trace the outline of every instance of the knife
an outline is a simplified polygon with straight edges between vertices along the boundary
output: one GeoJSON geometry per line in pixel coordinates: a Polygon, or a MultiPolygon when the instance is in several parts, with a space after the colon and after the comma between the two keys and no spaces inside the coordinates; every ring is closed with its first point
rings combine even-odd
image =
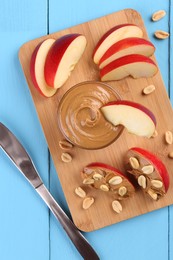
{"type": "Polygon", "coordinates": [[[15,165],[19,170],[25,177],[34,188],[44,201],[57,219],[60,223],[75,246],[83,258],[87,260],[99,260],[99,258],[95,251],[73,223],[68,217],[59,205],[52,196],[48,190],[43,183],[30,157],[24,148],[17,139],[11,131],[4,125],[0,121],[0,146],[15,165]]]}

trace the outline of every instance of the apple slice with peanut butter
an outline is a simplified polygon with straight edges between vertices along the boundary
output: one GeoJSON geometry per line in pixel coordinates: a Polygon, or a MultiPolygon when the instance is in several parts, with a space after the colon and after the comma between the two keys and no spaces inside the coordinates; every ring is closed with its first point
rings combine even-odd
{"type": "Polygon", "coordinates": [[[98,162],[94,162],[86,166],[81,173],[84,185],[89,185],[94,188],[97,189],[104,191],[102,192],[107,192],[112,194],[114,198],[114,199],[119,200],[130,197],[135,192],[135,188],[131,182],[125,175],[115,168],[109,165],[102,163],[98,162]]]}
{"type": "Polygon", "coordinates": [[[136,179],[139,185],[144,191],[147,194],[154,200],[156,201],[158,200],[165,195],[169,187],[169,175],[165,166],[161,160],[155,155],[148,151],[138,147],[135,147],[128,150],[126,158],[127,172],[133,175],[136,179]]]}

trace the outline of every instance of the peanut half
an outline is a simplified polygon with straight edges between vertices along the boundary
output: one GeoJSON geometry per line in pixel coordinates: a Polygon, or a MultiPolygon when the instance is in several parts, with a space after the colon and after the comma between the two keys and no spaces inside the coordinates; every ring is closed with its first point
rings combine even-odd
{"type": "Polygon", "coordinates": [[[112,203],[112,207],[113,209],[116,213],[120,213],[122,210],[122,206],[118,200],[114,200],[112,203]]]}
{"type": "Polygon", "coordinates": [[[158,180],[151,180],[151,183],[153,187],[158,188],[162,188],[163,186],[163,185],[162,181],[158,180]]]}
{"type": "Polygon", "coordinates": [[[77,195],[81,198],[82,198],[86,197],[86,193],[81,187],[77,187],[75,190],[76,195],[77,195]]]}
{"type": "Polygon", "coordinates": [[[158,196],[157,197],[157,193],[155,193],[152,189],[148,189],[147,193],[148,193],[153,200],[157,200],[158,196]]]}
{"type": "Polygon", "coordinates": [[[122,179],[120,176],[116,176],[112,177],[109,181],[109,184],[116,185],[120,184],[123,180],[122,179]]]}
{"type": "Polygon", "coordinates": [[[142,94],[148,95],[155,91],[155,86],[153,85],[149,85],[145,87],[142,92],[144,93],[142,94]]]}
{"type": "Polygon", "coordinates": [[[89,185],[94,183],[94,179],[90,178],[87,178],[83,180],[83,184],[85,184],[89,185]]]}
{"type": "Polygon", "coordinates": [[[154,34],[156,38],[160,39],[162,39],[160,40],[165,39],[169,37],[169,33],[165,31],[159,30],[157,30],[154,34]]]}
{"type": "Polygon", "coordinates": [[[103,184],[100,186],[100,189],[103,191],[107,191],[105,192],[109,191],[109,187],[107,185],[103,184]]]}
{"type": "Polygon", "coordinates": [[[102,179],[103,177],[101,174],[97,173],[96,172],[93,176],[93,179],[97,181],[102,179]]]}
{"type": "Polygon", "coordinates": [[[94,202],[94,198],[92,197],[88,197],[83,200],[83,204],[82,205],[83,209],[87,209],[91,207],[91,206],[94,202]]]}
{"type": "Polygon", "coordinates": [[[158,10],[160,11],[155,11],[157,12],[153,13],[152,18],[153,21],[158,21],[163,18],[166,14],[167,13],[163,10],[158,10]]]}
{"type": "Polygon", "coordinates": [[[144,190],[146,187],[146,180],[145,176],[141,175],[138,177],[138,183],[144,190]]]}
{"type": "Polygon", "coordinates": [[[173,142],[173,135],[171,131],[166,131],[165,134],[165,140],[167,144],[172,144],[173,142]]]}
{"type": "Polygon", "coordinates": [[[66,163],[68,163],[72,161],[72,156],[68,153],[62,153],[61,158],[62,161],[66,163]]]}
{"type": "Polygon", "coordinates": [[[121,186],[118,191],[118,194],[123,197],[127,192],[127,188],[125,186],[121,186]]]}
{"type": "Polygon", "coordinates": [[[132,168],[134,169],[138,169],[139,167],[139,161],[134,157],[130,157],[129,160],[129,162],[132,168]]]}
{"type": "Polygon", "coordinates": [[[143,173],[147,175],[148,174],[150,174],[154,172],[154,167],[151,165],[147,165],[145,166],[141,169],[143,173]]]}
{"type": "Polygon", "coordinates": [[[73,146],[71,143],[66,140],[60,140],[59,143],[59,147],[64,150],[68,150],[72,148],[73,146]]]}

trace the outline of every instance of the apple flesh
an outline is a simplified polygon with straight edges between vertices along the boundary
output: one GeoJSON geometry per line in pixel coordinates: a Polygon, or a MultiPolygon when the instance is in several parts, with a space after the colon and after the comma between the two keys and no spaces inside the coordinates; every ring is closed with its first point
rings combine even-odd
{"type": "Polygon", "coordinates": [[[81,174],[83,179],[83,184],[89,185],[90,186],[94,188],[102,190],[106,192],[110,192],[114,194],[114,198],[120,200],[118,199],[123,199],[129,197],[134,193],[135,189],[133,185],[129,179],[121,172],[117,169],[109,165],[99,162],[93,162],[85,167],[82,172],[81,174]]]}
{"type": "Polygon", "coordinates": [[[35,49],[31,57],[30,66],[30,73],[32,81],[35,87],[39,92],[41,94],[46,97],[50,97],[54,95],[56,93],[56,89],[51,88],[46,82],[44,76],[44,67],[47,55],[49,50],[55,41],[54,39],[48,39],[38,44],[35,49]]]}
{"type": "Polygon", "coordinates": [[[137,54],[130,54],[132,55],[127,55],[119,58],[113,61],[101,69],[100,72],[101,81],[121,80],[122,79],[128,76],[132,76],[133,78],[150,77],[154,76],[157,73],[158,69],[156,65],[153,60],[150,59],[150,58],[143,55],[137,54]]]}
{"type": "Polygon", "coordinates": [[[165,194],[168,190],[170,181],[169,179],[169,175],[165,166],[163,162],[154,154],[149,151],[145,150],[142,148],[136,147],[134,147],[128,150],[126,157],[126,164],[127,170],[130,174],[134,175],[137,180],[138,180],[138,184],[143,188],[144,192],[148,194],[153,200],[157,200],[165,195],[165,194]],[[134,161],[134,157],[137,162],[139,163],[135,164],[131,163],[133,158],[134,161]],[[142,178],[143,179],[143,183],[138,179],[142,178]],[[151,167],[147,169],[146,166],[149,167],[147,166],[151,167]]]}
{"type": "Polygon", "coordinates": [[[110,102],[100,108],[103,114],[106,119],[107,120],[115,126],[122,125],[126,128],[128,132],[136,135],[150,138],[153,134],[155,130],[156,124],[156,120],[154,115],[149,109],[138,103],[133,102],[125,100],[119,100],[121,101],[116,101],[110,102]]]}
{"type": "Polygon", "coordinates": [[[57,40],[55,42],[50,49],[47,56],[45,64],[45,69],[44,71],[45,75],[45,79],[48,85],[49,85],[56,89],[61,87],[66,81],[70,75],[75,66],[78,62],[82,55],[85,49],[86,45],[86,39],[83,35],[79,34],[69,34],[64,36],[63,36],[57,40]]]}
{"type": "Polygon", "coordinates": [[[137,37],[142,38],[143,34],[142,30],[137,26],[133,24],[121,24],[112,28],[104,34],[98,42],[94,50],[93,55],[93,59],[96,64],[98,64],[100,60],[103,55],[112,45],[121,40],[126,38],[133,37],[137,37]]]}
{"type": "Polygon", "coordinates": [[[134,37],[130,37],[132,38],[127,38],[119,41],[112,45],[104,54],[101,58],[99,62],[99,67],[100,69],[104,67],[114,60],[115,60],[121,57],[132,54],[140,54],[149,57],[154,54],[155,49],[154,45],[150,42],[142,38],[134,37]]]}

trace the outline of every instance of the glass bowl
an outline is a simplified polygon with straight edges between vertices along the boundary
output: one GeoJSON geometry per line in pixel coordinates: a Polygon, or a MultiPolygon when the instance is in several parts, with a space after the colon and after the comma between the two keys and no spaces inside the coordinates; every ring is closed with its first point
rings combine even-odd
{"type": "Polygon", "coordinates": [[[86,149],[94,150],[103,148],[111,144],[117,140],[121,134],[124,128],[123,126],[114,126],[106,120],[101,112],[100,108],[108,102],[118,100],[122,100],[120,96],[113,88],[106,84],[101,82],[93,81],[86,81],[73,86],[64,94],[59,103],[57,117],[58,115],[58,124],[61,131],[65,138],[74,145],[81,148],[86,149]]]}

